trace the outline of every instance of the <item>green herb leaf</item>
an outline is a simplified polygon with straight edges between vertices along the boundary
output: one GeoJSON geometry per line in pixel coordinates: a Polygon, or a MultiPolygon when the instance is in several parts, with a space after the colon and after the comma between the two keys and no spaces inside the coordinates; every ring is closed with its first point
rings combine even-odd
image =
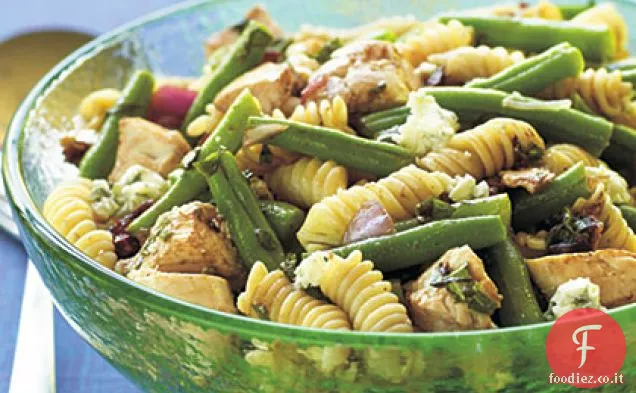
{"type": "Polygon", "coordinates": [[[320,63],[324,63],[330,59],[333,52],[343,46],[342,42],[339,38],[335,38],[326,42],[316,55],[312,57],[320,63]]]}
{"type": "Polygon", "coordinates": [[[268,321],[270,320],[268,312],[265,306],[260,304],[253,304],[252,307],[253,311],[256,313],[258,318],[262,320],[266,320],[268,321]]]}

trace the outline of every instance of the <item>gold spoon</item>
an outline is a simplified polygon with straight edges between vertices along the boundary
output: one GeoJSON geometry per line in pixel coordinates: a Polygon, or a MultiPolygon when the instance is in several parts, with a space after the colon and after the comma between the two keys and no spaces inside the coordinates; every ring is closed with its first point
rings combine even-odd
{"type": "Polygon", "coordinates": [[[11,117],[24,97],[39,79],[56,64],[72,51],[89,41],[92,37],[88,34],[68,31],[41,31],[18,35],[0,44],[0,91],[0,148],[11,117]]]}

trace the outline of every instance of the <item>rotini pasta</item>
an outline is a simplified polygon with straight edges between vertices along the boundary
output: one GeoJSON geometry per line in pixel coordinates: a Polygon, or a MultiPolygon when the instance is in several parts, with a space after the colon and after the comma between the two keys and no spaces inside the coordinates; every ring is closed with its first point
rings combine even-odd
{"type": "Polygon", "coordinates": [[[519,51],[509,51],[502,47],[497,47],[493,48],[482,45],[478,47],[462,47],[451,50],[447,52],[430,55],[426,61],[443,67],[445,82],[451,84],[461,84],[480,77],[489,77],[512,65],[526,58],[523,53],[519,51]]]}
{"type": "Polygon", "coordinates": [[[115,89],[107,88],[95,91],[84,97],[80,104],[79,109],[80,115],[89,128],[96,129],[100,128],[108,111],[113,107],[121,95],[120,91],[115,89]]]}
{"type": "Polygon", "coordinates": [[[442,172],[452,176],[459,176],[470,174],[478,180],[495,175],[502,170],[512,168],[516,163],[519,150],[526,151],[533,149],[545,149],[544,141],[532,126],[525,122],[506,118],[495,118],[471,130],[454,135],[449,141],[446,148],[432,152],[417,160],[418,165],[426,170],[442,172]]]}
{"type": "Polygon", "coordinates": [[[636,128],[636,101],[631,101],[625,111],[618,115],[612,118],[612,121],[616,123],[626,125],[633,128],[636,128]]]}
{"type": "Polygon", "coordinates": [[[267,174],[265,180],[277,198],[287,201],[302,207],[309,207],[326,197],[334,194],[339,190],[346,188],[348,184],[348,179],[347,170],[333,161],[328,161],[324,162],[316,158],[304,157],[294,163],[276,168],[273,172],[267,174]]]}
{"type": "Polygon", "coordinates": [[[434,22],[426,23],[416,27],[410,32],[405,34],[396,45],[397,51],[415,67],[424,61],[432,54],[445,52],[455,48],[472,45],[474,38],[474,31],[472,27],[465,26],[460,22],[456,20],[452,20],[445,24],[434,22]]]}
{"type": "Polygon", "coordinates": [[[595,215],[604,225],[598,248],[604,248],[619,249],[631,251],[636,251],[636,236],[623,217],[620,209],[613,204],[609,195],[605,190],[604,185],[598,185],[591,197],[587,199],[580,198],[572,205],[572,211],[584,215],[595,215]]]}
{"type": "Polygon", "coordinates": [[[111,232],[97,228],[90,203],[91,180],[79,179],[64,183],[49,195],[43,206],[43,213],[48,222],[70,242],[86,254],[108,268],[112,268],[117,260],[117,256],[114,251],[111,232]]]}
{"type": "MultiPolygon", "coordinates": [[[[292,113],[287,119],[314,125],[318,125],[338,129],[350,134],[356,134],[348,125],[348,111],[346,103],[339,95],[331,100],[322,99],[319,103],[313,102],[309,102],[303,105],[297,105],[294,109],[292,113]]],[[[272,113],[272,117],[280,119],[285,119],[283,112],[277,109],[272,113]]]]}
{"type": "Polygon", "coordinates": [[[579,23],[583,25],[596,24],[604,25],[608,27],[613,35],[615,40],[616,54],[615,58],[622,58],[627,57],[628,53],[627,49],[628,31],[624,18],[620,15],[613,3],[603,3],[590,8],[576,15],[571,21],[573,23],[579,23]]]}
{"type": "Polygon", "coordinates": [[[186,130],[186,135],[193,137],[197,137],[212,132],[214,129],[220,122],[223,116],[223,112],[219,111],[213,104],[208,104],[206,107],[206,114],[201,115],[193,120],[188,126],[186,130]]]}
{"type": "Polygon", "coordinates": [[[322,293],[347,313],[355,330],[365,331],[407,333],[412,332],[413,328],[405,306],[399,302],[398,297],[391,290],[391,285],[388,281],[384,281],[381,271],[375,270],[372,261],[363,261],[361,251],[354,251],[345,259],[331,254],[320,285],[322,293]]]}
{"type": "Polygon", "coordinates": [[[583,149],[577,146],[569,144],[556,144],[547,148],[542,158],[541,165],[557,175],[564,172],[572,166],[579,162],[583,162],[585,166],[598,166],[602,164],[600,160],[593,156],[583,149]]]}
{"type": "Polygon", "coordinates": [[[629,82],[624,82],[620,71],[609,72],[604,68],[595,69],[588,69],[582,74],[577,77],[569,78],[556,83],[539,94],[541,98],[557,99],[570,97],[576,92],[593,111],[609,118],[617,117],[624,113],[628,110],[633,94],[633,85],[629,82]]]}
{"type": "Polygon", "coordinates": [[[366,202],[372,200],[379,201],[394,220],[403,220],[414,216],[416,207],[419,202],[429,197],[436,197],[449,190],[453,183],[453,179],[444,173],[438,172],[431,173],[410,165],[376,182],[369,182],[363,185],[356,185],[326,198],[312,206],[303,225],[297,235],[299,242],[309,251],[319,250],[341,245],[347,228],[350,222],[360,208],[366,202]]]}
{"type": "Polygon", "coordinates": [[[350,330],[351,325],[345,312],[337,306],[315,299],[303,291],[295,289],[289,280],[281,270],[276,270],[268,273],[267,269],[264,264],[257,262],[251,269],[246,285],[246,289],[238,298],[237,305],[239,310],[248,316],[259,317],[258,307],[262,307],[271,321],[307,327],[331,329],[350,330]]]}

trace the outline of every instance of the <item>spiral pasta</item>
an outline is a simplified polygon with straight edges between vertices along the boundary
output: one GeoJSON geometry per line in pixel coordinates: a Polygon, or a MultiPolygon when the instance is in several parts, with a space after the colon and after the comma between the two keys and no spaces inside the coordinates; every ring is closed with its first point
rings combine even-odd
{"type": "Polygon", "coordinates": [[[512,65],[517,62],[522,61],[525,57],[523,53],[519,51],[514,51],[510,52],[502,47],[497,47],[493,48],[484,45],[477,47],[462,47],[454,49],[444,53],[434,54],[428,57],[426,61],[443,67],[445,82],[452,84],[461,84],[480,77],[489,77],[512,65]]]}
{"type": "Polygon", "coordinates": [[[525,122],[507,118],[495,118],[471,130],[454,135],[449,141],[446,148],[428,154],[417,161],[418,165],[426,170],[442,172],[452,176],[458,176],[469,174],[478,180],[495,175],[502,170],[512,168],[518,160],[517,155],[519,149],[523,151],[531,149],[545,149],[544,141],[532,126],[525,122]]]}
{"type": "MultiPolygon", "coordinates": [[[[349,134],[355,133],[348,125],[349,117],[346,103],[339,95],[330,100],[324,99],[318,103],[314,102],[309,102],[303,105],[297,105],[294,109],[292,113],[287,119],[313,125],[318,125],[337,129],[349,134]]],[[[281,110],[277,109],[272,113],[272,117],[282,119],[286,118],[281,110]]]]}
{"type": "Polygon", "coordinates": [[[623,81],[621,71],[617,70],[609,73],[605,68],[600,68],[596,70],[592,69],[588,69],[582,74],[577,77],[567,78],[549,87],[538,95],[542,98],[557,99],[570,97],[576,92],[593,111],[609,118],[614,118],[626,112],[629,108],[633,92],[633,87],[631,83],[623,81]]]}
{"type": "Polygon", "coordinates": [[[108,231],[97,228],[90,203],[91,180],[86,179],[77,179],[62,184],[49,195],[43,206],[43,214],[47,221],[70,242],[87,255],[108,268],[112,268],[117,260],[111,233],[108,231]]]}
{"type": "Polygon", "coordinates": [[[628,106],[625,111],[618,115],[612,118],[612,121],[616,123],[626,125],[633,128],[636,128],[636,102],[632,101],[628,106]]]}
{"type": "Polygon", "coordinates": [[[598,185],[591,197],[587,199],[579,198],[572,206],[573,211],[584,215],[591,214],[604,223],[604,225],[598,248],[604,248],[619,249],[631,251],[636,251],[636,236],[623,217],[620,209],[613,204],[609,195],[605,190],[604,185],[598,185]]]}
{"type": "Polygon", "coordinates": [[[429,197],[436,197],[449,190],[453,183],[453,179],[444,173],[438,172],[430,173],[413,165],[409,165],[376,182],[369,182],[363,185],[355,185],[345,190],[338,191],[335,195],[325,198],[311,207],[304,223],[297,234],[298,241],[309,251],[331,248],[342,244],[343,238],[349,224],[360,208],[366,202],[372,200],[379,201],[394,220],[403,220],[414,216],[416,207],[419,202],[429,197]]]}
{"type": "Polygon", "coordinates": [[[314,298],[303,291],[295,289],[289,280],[281,270],[269,272],[263,263],[257,262],[252,268],[248,277],[245,292],[238,296],[237,307],[243,313],[252,317],[259,317],[256,307],[263,307],[271,321],[307,327],[331,329],[350,330],[351,325],[345,312],[337,306],[314,298]]]}
{"type": "Polygon", "coordinates": [[[79,111],[80,115],[86,123],[89,128],[96,129],[100,128],[105,118],[106,114],[115,104],[121,95],[121,91],[111,88],[107,88],[94,91],[83,98],[79,106],[79,111]]]}
{"type": "Polygon", "coordinates": [[[583,149],[577,146],[569,144],[556,144],[547,148],[542,158],[541,165],[556,174],[560,174],[579,162],[583,162],[585,166],[597,166],[602,165],[601,161],[583,149]]]}
{"type": "Polygon", "coordinates": [[[579,23],[583,25],[595,24],[607,26],[614,37],[616,50],[616,58],[623,58],[628,56],[627,46],[628,34],[627,26],[624,19],[612,3],[603,3],[590,8],[576,15],[571,21],[573,23],[579,23]]]}
{"type": "Polygon", "coordinates": [[[398,297],[391,290],[391,285],[388,281],[384,281],[381,271],[375,270],[372,261],[363,261],[361,252],[356,250],[345,259],[331,254],[325,271],[320,284],[320,288],[324,295],[341,308],[349,315],[354,330],[380,332],[410,333],[414,331],[405,306],[399,302],[398,297]]]}
{"type": "Polygon", "coordinates": [[[316,158],[304,157],[294,163],[278,167],[272,172],[267,174],[265,179],[269,187],[278,198],[302,207],[309,207],[326,197],[335,194],[338,190],[346,188],[348,183],[348,179],[347,170],[333,161],[328,161],[324,162],[316,158]]]}
{"type": "MultiPolygon", "coordinates": [[[[275,109],[272,113],[272,117],[278,119],[286,119],[300,122],[308,124],[328,127],[340,130],[349,134],[355,133],[348,125],[348,110],[345,102],[341,97],[337,96],[331,100],[323,100],[318,103],[312,102],[302,105],[297,105],[290,116],[286,117],[280,109],[275,109]]],[[[258,144],[249,147],[240,149],[236,156],[237,162],[240,168],[244,170],[247,169],[259,175],[264,174],[281,165],[290,164],[296,161],[301,155],[275,146],[268,146],[270,154],[269,162],[262,161],[262,145],[258,144]]]]}
{"type": "Polygon", "coordinates": [[[456,20],[452,20],[445,24],[437,22],[431,22],[420,25],[410,32],[401,37],[400,41],[396,43],[396,47],[399,53],[413,65],[416,66],[423,62],[432,54],[445,52],[455,48],[472,45],[474,38],[474,29],[456,20]]]}

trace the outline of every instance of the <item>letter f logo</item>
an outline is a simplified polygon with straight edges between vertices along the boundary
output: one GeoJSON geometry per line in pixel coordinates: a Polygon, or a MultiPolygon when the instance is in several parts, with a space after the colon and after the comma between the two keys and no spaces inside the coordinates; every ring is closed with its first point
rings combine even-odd
{"type": "Polygon", "coordinates": [[[588,330],[600,330],[603,326],[599,324],[597,325],[588,325],[582,326],[573,332],[572,339],[575,344],[580,345],[577,349],[577,351],[581,351],[581,362],[578,368],[582,368],[586,361],[586,355],[588,350],[595,350],[596,348],[592,346],[587,346],[588,338],[588,330]],[[580,343],[578,339],[577,335],[582,332],[582,339],[580,343]]]}

